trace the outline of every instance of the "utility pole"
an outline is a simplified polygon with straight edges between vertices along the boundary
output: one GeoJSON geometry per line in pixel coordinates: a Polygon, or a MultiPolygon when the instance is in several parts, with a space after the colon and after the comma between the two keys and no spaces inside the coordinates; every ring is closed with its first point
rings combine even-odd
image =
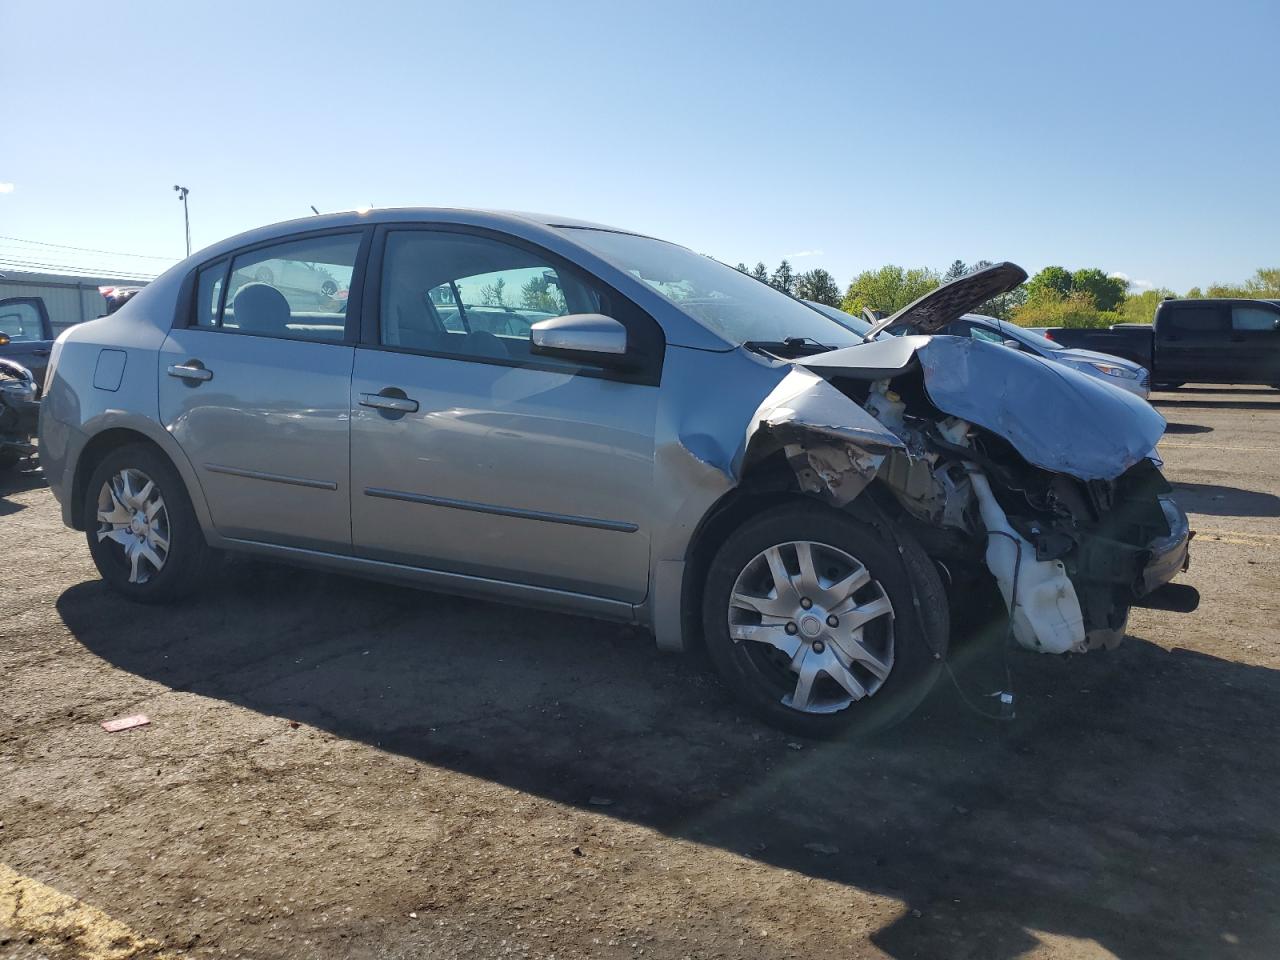
{"type": "Polygon", "coordinates": [[[184,210],[184,218],[186,245],[186,254],[190,257],[191,251],[191,238],[187,198],[189,192],[188,188],[184,186],[174,185],[173,189],[179,193],[179,198],[183,204],[184,210]]]}

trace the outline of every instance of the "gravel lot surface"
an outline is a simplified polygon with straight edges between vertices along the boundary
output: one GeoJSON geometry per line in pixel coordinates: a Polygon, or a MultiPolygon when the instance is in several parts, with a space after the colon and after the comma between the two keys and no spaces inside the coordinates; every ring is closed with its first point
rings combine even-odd
{"type": "MultiPolygon", "coordinates": [[[[659,654],[640,633],[616,626],[243,561],[230,562],[199,599],[175,610],[135,607],[105,592],[78,533],[65,529],[37,471],[0,479],[0,677],[0,957],[493,957],[1120,958],[1280,957],[1280,390],[1191,387],[1156,398],[1170,425],[1161,453],[1197,531],[1189,581],[1205,598],[1193,615],[1136,610],[1120,649],[1071,658],[1015,654],[1018,720],[1000,725],[968,713],[947,682],[906,726],[866,742],[802,743],[744,718],[715,680],[689,660],[659,654]],[[108,735],[99,721],[145,712],[151,725],[108,735]]],[[[998,683],[990,652],[958,657],[961,681],[974,697],[998,683]]]]}

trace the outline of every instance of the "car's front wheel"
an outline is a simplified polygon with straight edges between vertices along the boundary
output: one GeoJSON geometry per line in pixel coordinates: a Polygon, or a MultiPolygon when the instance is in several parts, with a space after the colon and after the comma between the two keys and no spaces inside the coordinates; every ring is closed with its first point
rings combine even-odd
{"type": "Polygon", "coordinates": [[[212,556],[183,483],[175,468],[159,450],[147,444],[130,444],[109,452],[93,471],[86,489],[85,525],[90,553],[105,582],[116,591],[137,602],[166,603],[185,597],[202,584],[212,556]]]}
{"type": "Polygon", "coordinates": [[[922,548],[906,538],[891,542],[870,523],[819,504],[795,503],[768,511],[747,522],[726,540],[711,563],[704,591],[703,622],[708,653],[732,691],[770,723],[804,736],[827,736],[855,727],[863,731],[892,724],[906,716],[925,697],[939,673],[948,642],[948,615],[944,587],[922,548]]]}

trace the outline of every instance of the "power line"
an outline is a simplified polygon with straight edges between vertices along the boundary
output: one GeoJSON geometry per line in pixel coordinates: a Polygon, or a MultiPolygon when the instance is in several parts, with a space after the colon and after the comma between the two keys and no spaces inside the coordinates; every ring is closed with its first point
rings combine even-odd
{"type": "Polygon", "coordinates": [[[104,269],[40,261],[20,260],[0,256],[0,266],[15,270],[29,270],[33,272],[62,272],[89,277],[129,279],[154,279],[156,275],[132,270],[104,269]]]}
{"type": "Polygon", "coordinates": [[[83,252],[87,252],[148,259],[163,260],[175,264],[179,258],[170,256],[148,255],[73,246],[6,236],[0,236],[0,240],[14,241],[20,243],[83,252]]]}

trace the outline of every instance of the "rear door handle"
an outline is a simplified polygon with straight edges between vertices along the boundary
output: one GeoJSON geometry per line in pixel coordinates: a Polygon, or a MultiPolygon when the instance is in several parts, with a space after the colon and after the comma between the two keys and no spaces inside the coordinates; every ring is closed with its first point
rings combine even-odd
{"type": "Polygon", "coordinates": [[[167,371],[168,375],[189,381],[207,382],[213,378],[213,372],[205,367],[197,361],[189,361],[185,364],[175,364],[168,366],[167,371]]]}
{"type": "Polygon", "coordinates": [[[403,396],[389,395],[385,391],[377,394],[361,393],[359,401],[360,405],[378,409],[403,413],[417,412],[419,408],[418,401],[403,396]]]}
{"type": "Polygon", "coordinates": [[[40,357],[45,357],[49,356],[51,351],[49,349],[45,349],[37,349],[33,351],[33,355],[40,357]]]}

